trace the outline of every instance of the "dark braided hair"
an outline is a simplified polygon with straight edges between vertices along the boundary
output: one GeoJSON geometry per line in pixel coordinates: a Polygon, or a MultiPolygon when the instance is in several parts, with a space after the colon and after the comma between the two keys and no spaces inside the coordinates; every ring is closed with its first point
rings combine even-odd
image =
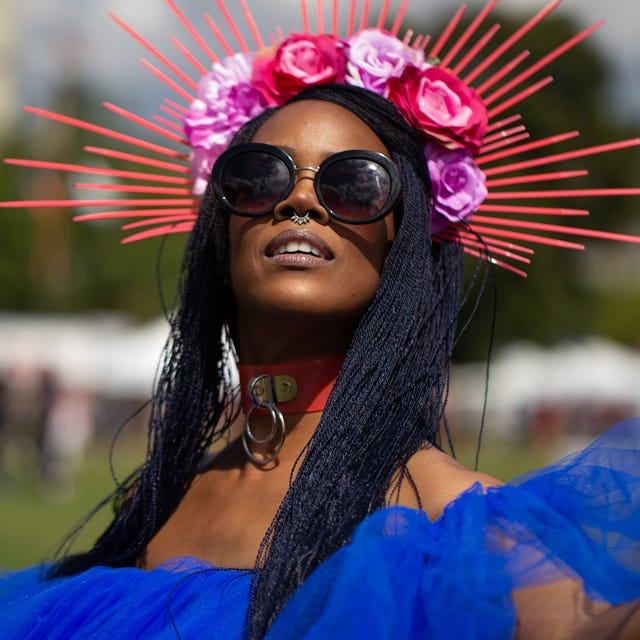
{"type": "MultiPolygon", "coordinates": [[[[318,426],[307,447],[297,473],[261,545],[255,568],[246,631],[248,638],[261,638],[284,605],[313,569],[350,540],[354,527],[373,511],[385,505],[388,491],[414,452],[435,440],[444,409],[450,357],[454,342],[461,295],[462,253],[459,244],[433,244],[429,234],[430,206],[429,180],[420,139],[388,100],[364,90],[341,84],[313,87],[302,92],[292,100],[320,99],[343,106],[363,120],[381,139],[400,170],[403,198],[396,212],[396,237],[387,259],[375,297],[359,323],[342,368],[318,426]]],[[[206,194],[186,251],[176,309],[152,408],[147,460],[114,521],[89,552],[65,558],[53,567],[52,575],[69,575],[99,564],[117,567],[133,564],[177,506],[197,472],[197,465],[209,447],[226,433],[236,417],[236,390],[230,384],[234,355],[227,345],[234,332],[234,309],[226,271],[228,215],[206,194]]],[[[248,123],[233,142],[250,140],[271,111],[248,123]]]]}
{"type": "Polygon", "coordinates": [[[383,270],[377,293],[357,328],[338,379],[291,486],[261,545],[254,576],[247,631],[250,639],[262,637],[280,610],[312,570],[350,540],[354,527],[371,512],[384,506],[389,488],[408,460],[420,447],[435,440],[444,407],[444,397],[461,296],[462,265],[459,245],[432,245],[429,232],[430,204],[429,180],[421,143],[416,134],[398,113],[392,103],[369,92],[344,85],[308,88],[293,100],[317,99],[330,101],[348,109],[370,126],[382,140],[400,170],[403,190],[401,210],[396,214],[396,237],[383,270]]]}

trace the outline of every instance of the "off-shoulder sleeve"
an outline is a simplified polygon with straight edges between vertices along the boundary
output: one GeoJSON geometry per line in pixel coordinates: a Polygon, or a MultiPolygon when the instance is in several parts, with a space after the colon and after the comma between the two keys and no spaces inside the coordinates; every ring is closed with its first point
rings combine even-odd
{"type": "Polygon", "coordinates": [[[616,426],[584,450],[516,480],[506,486],[484,490],[477,484],[448,506],[440,518],[431,523],[424,513],[406,508],[387,508],[372,515],[358,527],[351,543],[318,568],[293,597],[271,628],[268,638],[314,639],[381,638],[492,639],[617,638],[627,624],[640,625],[636,602],[640,596],[640,420],[631,420],[616,426]]]}

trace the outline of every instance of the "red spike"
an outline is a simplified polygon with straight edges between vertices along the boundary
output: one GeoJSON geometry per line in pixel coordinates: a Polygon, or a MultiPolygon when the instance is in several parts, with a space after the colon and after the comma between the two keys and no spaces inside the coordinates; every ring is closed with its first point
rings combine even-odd
{"type": "Polygon", "coordinates": [[[464,236],[458,233],[454,230],[449,231],[445,229],[444,231],[438,232],[437,236],[449,240],[457,241],[467,246],[482,249],[490,248],[492,254],[495,254],[503,256],[525,264],[530,264],[531,260],[527,257],[521,256],[517,253],[513,251],[503,249],[488,242],[481,242],[474,236],[464,236]]]}
{"type": "MultiPolygon", "coordinates": [[[[471,228],[484,236],[494,236],[519,240],[565,249],[578,250],[585,250],[584,245],[564,240],[504,229],[500,229],[493,227],[488,227],[475,223],[471,224],[471,228]]],[[[478,216],[482,219],[484,217],[478,216]]],[[[486,220],[493,220],[489,218],[486,220]]]]}
{"type": "Polygon", "coordinates": [[[485,176],[495,175],[543,165],[593,155],[640,145],[640,138],[636,138],[592,147],[551,155],[493,168],[483,170],[485,176]]]}
{"type": "Polygon", "coordinates": [[[71,172],[101,175],[131,179],[178,184],[188,184],[192,181],[188,179],[175,176],[169,176],[162,174],[154,174],[121,170],[111,169],[103,167],[97,167],[82,165],[24,159],[6,158],[4,162],[11,165],[71,172]]]}
{"type": "Polygon", "coordinates": [[[391,0],[384,0],[383,4],[380,11],[376,26],[376,28],[381,29],[385,27],[386,20],[387,18],[391,0]]]}
{"type": "Polygon", "coordinates": [[[25,111],[56,121],[73,126],[77,128],[87,130],[106,137],[115,139],[164,155],[176,158],[184,158],[184,155],[172,149],[167,148],[96,125],[84,121],[41,109],[28,106],[24,107],[25,111]]]}
{"type": "Polygon", "coordinates": [[[255,21],[253,16],[245,0],[240,0],[240,4],[246,21],[252,34],[258,50],[263,49],[265,45],[261,37],[255,21]]]}
{"type": "Polygon", "coordinates": [[[76,183],[72,186],[77,189],[111,191],[117,191],[123,193],[141,193],[169,195],[179,196],[183,195],[187,196],[192,194],[192,190],[188,188],[178,188],[162,187],[155,185],[151,186],[143,185],[104,184],[96,183],[76,183]]]}
{"type": "Polygon", "coordinates": [[[520,114],[516,114],[502,120],[491,123],[490,122],[487,127],[486,134],[491,132],[519,121],[523,118],[520,114]]]}
{"type": "Polygon", "coordinates": [[[591,197],[626,196],[636,196],[640,195],[640,188],[598,188],[594,189],[553,190],[531,191],[495,192],[490,194],[487,198],[493,200],[513,199],[552,198],[591,197]]]}
{"type": "MultiPolygon", "coordinates": [[[[195,57],[179,39],[174,36],[170,36],[170,40],[174,45],[182,54],[195,68],[200,75],[203,75],[207,73],[206,69],[195,57]]],[[[217,60],[217,56],[215,61],[217,60]]]]}
{"type": "Polygon", "coordinates": [[[362,30],[366,29],[367,27],[369,17],[370,5],[370,0],[364,0],[359,29],[362,30]]]}
{"type": "Polygon", "coordinates": [[[584,170],[577,170],[575,171],[562,171],[528,175],[515,177],[491,180],[486,181],[487,188],[491,188],[536,182],[544,182],[548,181],[568,179],[576,177],[588,176],[588,171],[584,170]]]}
{"type": "Polygon", "coordinates": [[[484,101],[487,106],[491,104],[514,88],[521,84],[535,73],[549,64],[561,55],[585,39],[604,24],[604,20],[601,21],[571,38],[562,45],[553,50],[541,59],[490,95],[484,101]]]}
{"type": "Polygon", "coordinates": [[[636,236],[618,233],[602,231],[593,229],[577,228],[551,224],[516,220],[509,220],[497,218],[486,218],[482,215],[477,218],[479,222],[492,222],[490,223],[511,227],[553,232],[584,237],[613,240],[632,243],[640,244],[640,236],[636,236]]]}
{"type": "Polygon", "coordinates": [[[401,24],[405,14],[408,6],[409,0],[402,0],[401,6],[398,10],[397,14],[391,29],[391,34],[396,37],[400,29],[401,24]]]}
{"type": "Polygon", "coordinates": [[[212,31],[215,37],[225,52],[229,56],[233,56],[235,52],[225,37],[222,33],[213,19],[207,12],[204,15],[205,20],[212,31]]]}
{"type": "Polygon", "coordinates": [[[303,33],[310,33],[310,25],[308,11],[307,0],[300,0],[301,6],[301,10],[303,26],[303,33]]]}
{"type": "Polygon", "coordinates": [[[552,136],[515,147],[511,149],[487,155],[481,155],[476,158],[476,163],[480,166],[493,161],[521,153],[560,143],[579,136],[579,131],[574,131],[552,136]]]}
{"type": "Polygon", "coordinates": [[[475,89],[480,96],[487,90],[508,74],[530,55],[530,51],[524,50],[494,74],[485,82],[475,89]]]}
{"type": "MultiPolygon", "coordinates": [[[[566,216],[588,216],[590,211],[582,209],[575,209],[552,207],[544,207],[517,205],[501,205],[491,204],[486,201],[479,206],[478,211],[501,213],[513,213],[520,214],[543,215],[566,216]]],[[[474,215],[474,220],[477,218],[474,215]]]]}
{"type": "MultiPolygon", "coordinates": [[[[160,124],[164,125],[180,133],[184,133],[184,127],[166,118],[159,115],[152,115],[153,119],[160,124]]],[[[161,111],[167,108],[166,107],[160,106],[161,111]]]]}
{"type": "Polygon", "coordinates": [[[135,234],[123,239],[120,243],[127,244],[134,242],[159,236],[177,233],[189,233],[193,228],[195,222],[186,222],[167,226],[163,226],[143,232],[135,234]]]}
{"type": "Polygon", "coordinates": [[[467,53],[462,59],[452,70],[454,74],[459,76],[460,74],[466,67],[476,56],[487,45],[497,32],[501,28],[499,24],[494,24],[476,43],[467,53]]]}
{"type": "MultiPolygon", "coordinates": [[[[494,258],[485,251],[479,252],[471,247],[466,245],[464,242],[461,242],[465,253],[474,257],[485,261],[510,271],[526,279],[527,273],[507,263],[494,258]]],[[[437,234],[433,239],[437,242],[441,242],[437,234]]]]}
{"type": "Polygon", "coordinates": [[[431,40],[431,35],[425,34],[421,43],[420,48],[425,52],[426,48],[431,40]]]}
{"type": "Polygon", "coordinates": [[[184,114],[188,113],[188,109],[172,100],[165,97],[164,102],[166,104],[173,109],[180,113],[184,114]]]}
{"type": "Polygon", "coordinates": [[[451,62],[458,53],[467,42],[476,32],[486,17],[493,9],[499,0],[490,0],[479,13],[449,51],[442,59],[441,66],[445,68],[448,67],[451,62]]]}
{"type": "Polygon", "coordinates": [[[222,13],[226,21],[239,44],[242,51],[246,52],[250,51],[250,50],[239,29],[233,18],[227,8],[225,4],[224,0],[215,0],[222,13]]]}
{"type": "Polygon", "coordinates": [[[516,143],[520,141],[530,139],[530,133],[526,132],[519,135],[515,135],[510,137],[506,137],[491,144],[483,144],[482,148],[482,152],[485,153],[506,147],[516,143]]]}
{"type": "Polygon", "coordinates": [[[485,145],[496,141],[513,135],[519,133],[526,131],[526,127],[523,125],[519,125],[508,129],[504,129],[490,136],[486,136],[482,141],[482,149],[483,153],[486,150],[485,145]]]}
{"type": "MultiPolygon", "coordinates": [[[[160,105],[159,109],[181,123],[183,122],[183,115],[165,105],[160,105]]],[[[180,126],[180,130],[184,130],[184,126],[180,126]]]]}
{"type": "Polygon", "coordinates": [[[187,102],[191,103],[195,98],[172,80],[165,74],[145,59],[141,59],[140,62],[150,71],[166,84],[177,93],[183,97],[187,102]]]}
{"type": "Polygon", "coordinates": [[[183,215],[165,216],[154,218],[140,220],[122,225],[121,230],[125,231],[146,226],[169,223],[193,221],[198,217],[190,214],[188,215],[183,215]]]}
{"type": "Polygon", "coordinates": [[[420,48],[423,43],[424,35],[417,35],[414,41],[411,45],[414,48],[420,48]]]}
{"type": "Polygon", "coordinates": [[[119,151],[91,146],[85,146],[84,150],[90,153],[145,165],[181,173],[189,173],[190,169],[186,166],[173,163],[165,162],[150,158],[119,151]]]}
{"type": "Polygon", "coordinates": [[[113,104],[103,101],[102,106],[111,111],[135,123],[176,142],[189,146],[188,141],[183,137],[170,132],[159,126],[152,123],[147,120],[113,104]]]}
{"type": "Polygon", "coordinates": [[[508,109],[529,97],[552,82],[553,78],[549,76],[528,87],[499,105],[488,111],[489,118],[492,118],[508,109]]]}
{"type": "Polygon", "coordinates": [[[339,31],[338,23],[339,9],[338,4],[338,0],[333,0],[332,17],[332,32],[334,36],[338,36],[338,29],[339,31]]]}
{"type": "MultiPolygon", "coordinates": [[[[505,248],[505,249],[523,254],[533,255],[536,252],[531,248],[508,241],[499,240],[495,238],[486,238],[482,235],[482,240],[488,244],[505,248]]],[[[465,237],[476,238],[478,237],[471,232],[466,231],[462,228],[457,228],[456,230],[457,234],[465,237]]]]}
{"type": "Polygon", "coordinates": [[[352,37],[355,27],[356,10],[357,6],[357,0],[351,0],[351,3],[347,28],[347,38],[352,37]]]}
{"type": "Polygon", "coordinates": [[[429,52],[428,57],[431,58],[437,58],[440,52],[459,23],[467,8],[467,4],[462,4],[458,9],[448,24],[443,31],[440,37],[429,52]]]}
{"type": "Polygon", "coordinates": [[[216,62],[218,58],[213,52],[191,23],[177,6],[174,0],[166,0],[168,4],[191,35],[201,47],[205,53],[210,59],[212,62],[216,62]]]}
{"type": "Polygon", "coordinates": [[[413,29],[407,29],[407,30],[403,39],[402,40],[403,44],[407,45],[408,47],[410,42],[413,37],[414,33],[413,29]]]}
{"type": "Polygon", "coordinates": [[[318,35],[324,33],[324,15],[322,3],[322,0],[316,0],[316,18],[318,35]]]}
{"type": "Polygon", "coordinates": [[[73,217],[73,221],[92,221],[136,217],[140,218],[149,217],[180,215],[192,215],[197,216],[198,209],[182,208],[166,208],[168,209],[125,210],[80,214],[73,217]]]}
{"type": "Polygon", "coordinates": [[[157,49],[153,46],[136,31],[111,11],[107,14],[120,26],[143,46],[174,73],[184,82],[195,90],[199,89],[197,83],[180,69],[157,49]]]}
{"type": "Polygon", "coordinates": [[[73,208],[99,206],[165,206],[194,206],[197,202],[194,198],[186,199],[182,199],[116,199],[94,200],[80,200],[72,199],[64,200],[60,199],[56,200],[36,200],[24,201],[0,202],[0,208],[32,208],[55,207],[69,207],[73,208]]]}
{"type": "Polygon", "coordinates": [[[281,28],[280,27],[276,27],[276,33],[278,38],[278,42],[283,42],[285,38],[281,28]]]}
{"type": "Polygon", "coordinates": [[[486,57],[474,70],[462,80],[468,85],[485,70],[489,66],[516,43],[544,18],[552,12],[563,0],[554,0],[545,7],[507,39],[491,54],[486,57]]]}

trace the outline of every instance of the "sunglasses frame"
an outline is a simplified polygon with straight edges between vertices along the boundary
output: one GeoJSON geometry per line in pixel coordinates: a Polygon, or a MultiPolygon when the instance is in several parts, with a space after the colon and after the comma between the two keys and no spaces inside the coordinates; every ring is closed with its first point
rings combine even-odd
{"type": "Polygon", "coordinates": [[[298,181],[297,172],[303,170],[308,170],[316,173],[313,179],[314,189],[317,198],[322,207],[335,219],[346,224],[370,224],[383,218],[393,210],[399,200],[401,191],[401,183],[398,170],[394,162],[382,153],[368,150],[347,150],[333,154],[324,160],[317,168],[302,166],[297,166],[291,156],[278,147],[258,142],[247,142],[233,146],[224,151],[218,158],[213,167],[211,177],[211,186],[216,197],[224,207],[232,213],[243,217],[254,218],[269,214],[274,210],[276,206],[290,195],[298,181]],[[361,159],[374,162],[382,167],[388,173],[390,180],[390,192],[384,205],[374,216],[363,220],[356,220],[344,217],[332,210],[327,204],[318,186],[326,170],[337,162],[349,159],[361,159]],[[264,153],[275,157],[283,162],[289,171],[290,179],[283,196],[273,205],[259,212],[247,213],[235,208],[228,200],[222,191],[221,182],[222,174],[228,161],[240,154],[250,151],[264,153]]]}

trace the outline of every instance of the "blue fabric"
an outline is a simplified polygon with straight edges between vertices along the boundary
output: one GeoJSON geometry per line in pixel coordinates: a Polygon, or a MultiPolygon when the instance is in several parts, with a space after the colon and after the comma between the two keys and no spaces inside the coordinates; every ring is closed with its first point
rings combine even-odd
{"type": "MultiPolygon", "coordinates": [[[[581,582],[590,599],[617,604],[640,598],[640,419],[620,423],[584,450],[543,469],[518,478],[504,487],[486,490],[476,485],[450,504],[439,519],[431,523],[422,512],[400,507],[381,510],[360,523],[350,544],[337,552],[308,578],[278,617],[267,636],[273,639],[401,639],[406,638],[473,639],[513,637],[515,616],[511,593],[521,588],[554,584],[567,577],[581,582]]],[[[154,570],[95,568],[77,576],[40,583],[38,568],[6,574],[0,581],[0,637],[8,639],[135,638],[177,638],[214,638],[241,638],[251,579],[249,572],[217,569],[198,559],[177,559],[154,570]]]]}

